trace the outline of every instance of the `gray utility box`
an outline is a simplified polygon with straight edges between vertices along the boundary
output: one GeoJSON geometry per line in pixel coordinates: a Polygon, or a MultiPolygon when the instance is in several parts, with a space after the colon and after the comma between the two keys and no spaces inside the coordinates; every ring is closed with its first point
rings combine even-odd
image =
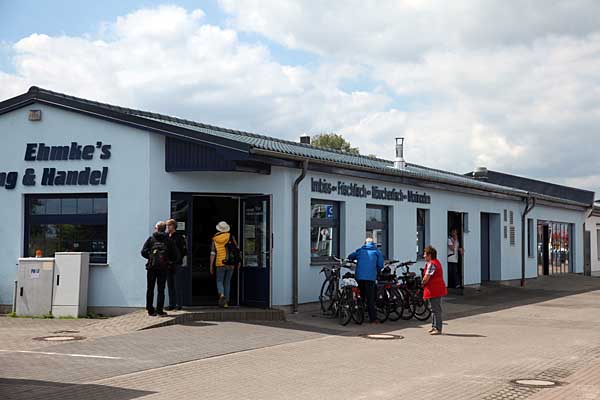
{"type": "Polygon", "coordinates": [[[64,316],[80,317],[86,316],[87,312],[88,281],[89,269],[89,253],[75,252],[59,252],[55,254],[55,264],[54,295],[52,307],[52,314],[57,317],[64,316]]]}
{"type": "Polygon", "coordinates": [[[16,314],[20,316],[37,316],[50,314],[52,307],[52,293],[54,266],[54,258],[20,258],[18,263],[16,303],[15,308],[16,314]]]}
{"type": "Polygon", "coordinates": [[[87,315],[88,278],[89,272],[89,253],[63,252],[56,253],[54,258],[20,258],[17,277],[16,312],[18,316],[37,316],[52,313],[54,317],[67,316],[75,317],[87,315]]]}

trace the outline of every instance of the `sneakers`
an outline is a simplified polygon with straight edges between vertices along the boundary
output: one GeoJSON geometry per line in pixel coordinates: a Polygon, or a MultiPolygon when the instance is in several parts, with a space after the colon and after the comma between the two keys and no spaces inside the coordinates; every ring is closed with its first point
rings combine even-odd
{"type": "Polygon", "coordinates": [[[229,308],[228,304],[226,301],[223,306],[223,308],[227,309],[228,308],[229,308]]]}
{"type": "Polygon", "coordinates": [[[163,312],[157,312],[156,315],[160,317],[165,317],[169,315],[166,312],[162,311],[163,312]]]}
{"type": "Polygon", "coordinates": [[[430,333],[428,334],[433,335],[441,335],[442,333],[443,332],[434,328],[430,331],[430,333]]]}
{"type": "Polygon", "coordinates": [[[154,311],[148,311],[148,315],[152,317],[155,316],[157,316],[156,312],[154,311]]]}
{"type": "Polygon", "coordinates": [[[220,295],[218,302],[219,307],[224,307],[227,303],[225,298],[224,295],[220,295]]]}
{"type": "Polygon", "coordinates": [[[433,328],[433,327],[429,329],[428,332],[429,333],[431,333],[437,329],[435,328],[433,328]]]}

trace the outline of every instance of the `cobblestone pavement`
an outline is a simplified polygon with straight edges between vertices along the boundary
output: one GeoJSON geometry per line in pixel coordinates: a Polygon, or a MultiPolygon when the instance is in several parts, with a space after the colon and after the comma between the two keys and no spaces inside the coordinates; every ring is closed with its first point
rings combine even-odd
{"type": "MultiPolygon", "coordinates": [[[[5,337],[0,337],[0,350],[26,350],[46,353],[0,352],[0,399],[7,399],[315,399],[394,399],[403,398],[426,399],[600,399],[600,279],[571,276],[542,280],[529,284],[527,289],[493,288],[471,296],[451,296],[445,304],[447,315],[443,336],[432,337],[426,334],[427,323],[406,322],[388,323],[373,328],[367,325],[342,327],[309,311],[290,317],[290,321],[264,324],[224,323],[194,323],[123,334],[93,337],[82,341],[36,347],[21,337],[10,349],[5,337]],[[516,386],[512,379],[555,379],[563,384],[550,390],[516,386]],[[357,335],[368,332],[387,332],[404,336],[401,340],[369,340],[357,335]],[[106,358],[88,358],[79,356],[98,356],[106,358]]],[[[24,328],[38,334],[37,325],[55,321],[37,321],[24,328]]],[[[0,322],[0,332],[20,331],[19,322],[9,329],[0,322]]],[[[66,321],[64,326],[76,328],[81,321],[66,321]]]]}

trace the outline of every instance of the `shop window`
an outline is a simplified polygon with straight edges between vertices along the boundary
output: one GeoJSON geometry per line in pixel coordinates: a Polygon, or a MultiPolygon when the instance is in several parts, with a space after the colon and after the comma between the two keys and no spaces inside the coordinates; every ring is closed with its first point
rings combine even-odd
{"type": "Polygon", "coordinates": [[[388,207],[373,205],[367,205],[366,212],[366,237],[372,238],[386,259],[388,256],[388,207]]]}
{"type": "Polygon", "coordinates": [[[80,195],[32,195],[26,196],[26,219],[25,256],[34,257],[40,253],[45,257],[53,257],[55,252],[73,251],[78,252],[90,252],[90,263],[107,263],[107,199],[106,194],[82,194],[80,195]]]}
{"type": "Polygon", "coordinates": [[[330,262],[334,257],[340,257],[339,251],[340,221],[340,208],[338,202],[319,200],[311,200],[311,263],[330,262]]]}
{"type": "Polygon", "coordinates": [[[417,259],[423,259],[424,248],[426,244],[429,233],[428,230],[428,209],[417,209],[417,232],[416,245],[417,259]]]}
{"type": "Polygon", "coordinates": [[[534,226],[533,219],[528,219],[527,222],[527,249],[528,257],[533,258],[534,256],[534,226]]]}

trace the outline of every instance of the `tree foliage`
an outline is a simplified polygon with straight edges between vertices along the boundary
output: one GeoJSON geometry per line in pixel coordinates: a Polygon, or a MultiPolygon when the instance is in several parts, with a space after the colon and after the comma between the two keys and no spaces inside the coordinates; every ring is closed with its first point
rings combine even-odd
{"type": "Polygon", "coordinates": [[[342,135],[337,134],[333,133],[323,133],[313,137],[311,141],[312,145],[323,148],[338,150],[351,154],[359,155],[359,147],[352,147],[350,143],[344,139],[342,135]]]}

